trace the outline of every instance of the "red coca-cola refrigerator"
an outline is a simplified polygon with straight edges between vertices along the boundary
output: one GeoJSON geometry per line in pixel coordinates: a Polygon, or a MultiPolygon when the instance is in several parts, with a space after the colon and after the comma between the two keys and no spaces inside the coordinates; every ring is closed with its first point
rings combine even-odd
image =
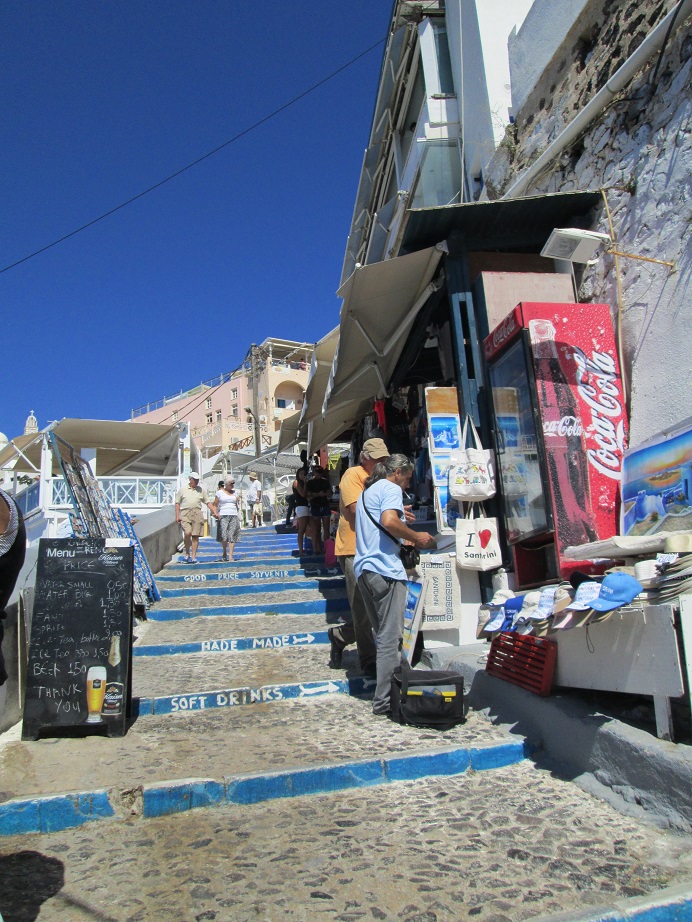
{"type": "Polygon", "coordinates": [[[596,564],[564,559],[565,548],[611,537],[617,533],[619,489],[626,435],[626,415],[615,339],[608,304],[532,303],[523,302],[484,341],[495,423],[499,494],[504,514],[506,536],[513,554],[516,579],[521,588],[568,576],[575,568],[590,573],[602,572],[596,564]]]}

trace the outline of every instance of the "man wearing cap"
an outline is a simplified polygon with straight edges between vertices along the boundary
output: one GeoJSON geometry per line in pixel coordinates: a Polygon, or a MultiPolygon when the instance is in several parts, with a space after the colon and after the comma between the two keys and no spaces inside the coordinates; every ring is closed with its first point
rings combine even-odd
{"type": "Polygon", "coordinates": [[[345,578],[352,620],[345,624],[330,628],[328,633],[331,644],[330,668],[341,668],[343,649],[356,642],[361,668],[366,675],[374,678],[376,674],[376,650],[371,625],[354,572],[353,563],[356,551],[355,521],[357,500],[363,491],[365,480],[369,477],[378,461],[389,456],[389,451],[381,438],[371,438],[364,443],[360,456],[360,464],[348,469],[342,477],[339,485],[340,499],[340,516],[335,545],[335,553],[345,578]]]}
{"type": "Polygon", "coordinates": [[[248,476],[251,482],[247,492],[246,496],[251,512],[251,523],[253,528],[256,528],[255,520],[257,519],[260,526],[262,525],[262,516],[263,514],[261,496],[262,492],[260,483],[255,472],[249,472],[248,476]]]}
{"type": "Polygon", "coordinates": [[[206,487],[200,485],[200,474],[196,471],[191,471],[189,475],[189,485],[178,489],[175,500],[175,512],[176,522],[182,526],[185,552],[185,563],[198,563],[196,558],[199,540],[204,524],[203,509],[205,504],[215,516],[216,514],[210,502],[206,487]]]}

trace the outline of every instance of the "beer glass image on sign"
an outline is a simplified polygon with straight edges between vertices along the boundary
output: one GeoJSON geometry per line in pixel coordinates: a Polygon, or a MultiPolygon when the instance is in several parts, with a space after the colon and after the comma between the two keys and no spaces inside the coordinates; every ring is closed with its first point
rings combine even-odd
{"type": "Polygon", "coordinates": [[[102,666],[93,666],[88,669],[87,675],[86,690],[88,716],[86,722],[91,724],[102,722],[101,712],[103,705],[106,688],[106,669],[102,666]]]}

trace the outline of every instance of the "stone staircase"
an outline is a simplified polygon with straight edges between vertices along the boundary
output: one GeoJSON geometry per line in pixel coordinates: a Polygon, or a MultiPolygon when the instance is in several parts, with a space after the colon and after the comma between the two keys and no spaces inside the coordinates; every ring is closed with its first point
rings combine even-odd
{"type": "Polygon", "coordinates": [[[156,577],[163,598],[149,610],[147,621],[136,626],[133,653],[133,721],[124,738],[59,738],[7,745],[2,754],[4,804],[0,803],[0,827],[9,832],[59,829],[104,817],[154,816],[202,806],[324,791],[510,764],[525,758],[525,742],[471,712],[465,724],[443,733],[400,726],[372,716],[370,700],[376,683],[361,674],[355,647],[345,650],[342,670],[330,670],[327,628],[349,612],[343,576],[319,557],[298,558],[296,537],[265,528],[244,531],[233,562],[219,562],[219,546],[211,539],[201,539],[197,565],[185,564],[177,555],[156,577]],[[51,759],[43,758],[49,743],[51,759]]]}
{"type": "MultiPolygon", "coordinates": [[[[34,895],[45,919],[144,922],[149,919],[196,920],[373,919],[430,922],[472,918],[520,920],[652,891],[690,878],[689,841],[641,827],[528,759],[524,739],[471,710],[464,724],[443,733],[401,726],[371,714],[373,684],[360,674],[355,648],[344,652],[344,670],[329,670],[327,628],[347,611],[343,580],[321,560],[296,557],[296,539],[264,528],[243,533],[235,562],[219,563],[216,543],[203,540],[197,565],[184,565],[176,558],[156,577],[163,596],[137,628],[133,654],[134,717],[124,738],[63,736],[22,743],[18,734],[0,739],[0,916],[19,919],[34,895]],[[60,888],[52,889],[42,883],[60,865],[60,888]]],[[[678,892],[657,897],[671,903],[678,892]]]]}

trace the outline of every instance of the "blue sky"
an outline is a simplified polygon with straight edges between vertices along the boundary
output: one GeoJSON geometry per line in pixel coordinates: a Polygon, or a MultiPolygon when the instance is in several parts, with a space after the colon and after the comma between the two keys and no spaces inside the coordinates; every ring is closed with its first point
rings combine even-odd
{"type": "MultiPolygon", "coordinates": [[[[170,183],[78,235],[0,275],[3,355],[0,429],[11,437],[21,433],[29,409],[34,409],[41,427],[61,417],[128,419],[132,408],[236,367],[250,344],[271,336],[315,342],[339,321],[336,292],[373,107],[383,49],[383,44],[305,99],[170,183]]],[[[7,0],[0,7],[0,66],[4,131],[0,162],[3,221],[0,230],[1,269],[130,198],[234,136],[385,37],[391,11],[391,0],[355,0],[348,4],[236,4],[226,0],[120,0],[116,3],[73,0],[47,3],[7,0]]]]}
{"type": "MultiPolygon", "coordinates": [[[[3,140],[0,150],[0,270],[108,212],[252,126],[377,43],[377,47],[309,95],[176,179],[68,240],[0,274],[0,395],[0,429],[10,437],[20,434],[32,408],[41,426],[61,417],[128,419],[131,409],[236,368],[251,344],[269,336],[315,342],[338,322],[339,300],[336,296],[393,0],[353,0],[348,5],[257,2],[242,6],[227,0],[5,0],[0,5],[0,68],[3,140]]],[[[532,0],[482,0],[478,5],[491,103],[501,128],[509,99],[506,36],[523,20],[532,0]]]]}

